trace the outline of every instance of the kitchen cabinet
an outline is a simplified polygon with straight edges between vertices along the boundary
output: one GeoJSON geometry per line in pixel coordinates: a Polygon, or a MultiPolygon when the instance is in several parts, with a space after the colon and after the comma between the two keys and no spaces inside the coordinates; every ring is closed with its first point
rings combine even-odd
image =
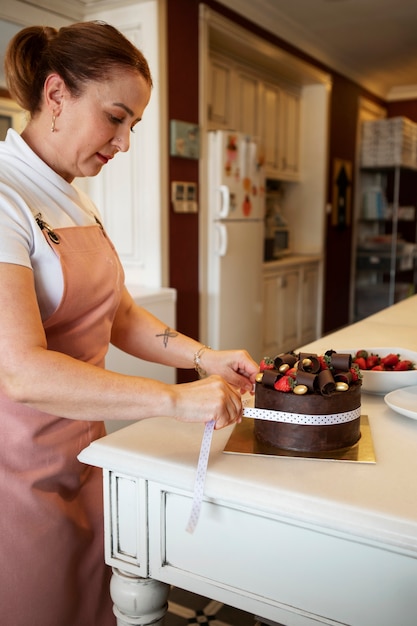
{"type": "Polygon", "coordinates": [[[278,178],[286,180],[297,180],[300,173],[300,149],[299,145],[300,139],[300,94],[286,89],[281,89],[281,105],[280,128],[279,138],[280,154],[280,160],[277,174],[278,178]]]}
{"type": "Polygon", "coordinates": [[[285,262],[264,263],[263,294],[263,336],[262,355],[273,357],[281,352],[293,350],[303,343],[316,339],[319,334],[319,322],[320,314],[319,307],[320,297],[319,260],[310,261],[298,260],[289,265],[285,262]]]}
{"type": "Polygon", "coordinates": [[[260,122],[261,126],[260,130],[261,142],[264,148],[266,177],[282,180],[298,180],[300,173],[300,92],[275,84],[266,82],[261,85],[260,92],[260,122]]]}
{"type": "Polygon", "coordinates": [[[208,125],[209,130],[222,129],[231,129],[257,137],[264,155],[266,176],[270,178],[292,181],[300,180],[300,117],[301,95],[297,88],[283,83],[279,78],[272,80],[260,71],[256,72],[247,69],[234,60],[213,54],[210,58],[209,69],[209,85],[207,109],[208,125]]]}
{"type": "Polygon", "coordinates": [[[319,282],[319,265],[317,261],[313,263],[306,264],[301,267],[300,287],[301,293],[300,326],[300,340],[299,344],[304,344],[315,340],[318,336],[319,302],[320,285],[319,282]]]}
{"type": "Polygon", "coordinates": [[[243,71],[238,70],[235,78],[237,85],[233,93],[237,93],[234,99],[236,127],[240,132],[256,137],[259,133],[258,129],[259,125],[259,82],[256,77],[243,71]]]}
{"type": "Polygon", "coordinates": [[[258,138],[259,132],[259,81],[256,75],[245,69],[227,58],[211,56],[209,66],[209,83],[210,87],[208,98],[208,126],[210,130],[226,129],[245,133],[258,138]]]}
{"type": "Polygon", "coordinates": [[[209,129],[228,129],[232,128],[232,99],[231,95],[232,87],[232,70],[226,61],[215,58],[210,58],[209,81],[208,119],[210,124],[209,129]]]}
{"type": "MultiPolygon", "coordinates": [[[[281,93],[278,86],[266,83],[262,86],[261,95],[261,113],[260,118],[262,126],[262,139],[264,150],[266,171],[270,174],[279,169],[279,161],[280,153],[279,144],[280,126],[279,122],[280,118],[280,99],[281,93]]],[[[275,176],[269,176],[272,178],[275,176]]]]}
{"type": "Polygon", "coordinates": [[[298,328],[299,272],[297,268],[292,268],[274,273],[270,276],[266,276],[264,280],[263,301],[264,306],[263,329],[263,355],[272,357],[281,352],[294,349],[298,342],[298,328]]]}

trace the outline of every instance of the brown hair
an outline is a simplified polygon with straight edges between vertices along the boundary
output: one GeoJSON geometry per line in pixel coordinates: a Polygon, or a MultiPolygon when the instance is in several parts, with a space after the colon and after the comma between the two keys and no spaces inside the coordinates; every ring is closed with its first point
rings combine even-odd
{"type": "Polygon", "coordinates": [[[24,28],[13,37],[8,46],[5,58],[5,72],[8,88],[12,96],[21,107],[32,115],[40,109],[43,93],[43,85],[48,75],[55,72],[61,76],[72,95],[76,97],[82,94],[84,85],[91,81],[103,82],[115,68],[128,69],[139,72],[151,88],[152,78],[148,64],[142,53],[119,31],[111,25],[97,21],[77,23],[57,29],[44,26],[35,26],[24,28]]]}

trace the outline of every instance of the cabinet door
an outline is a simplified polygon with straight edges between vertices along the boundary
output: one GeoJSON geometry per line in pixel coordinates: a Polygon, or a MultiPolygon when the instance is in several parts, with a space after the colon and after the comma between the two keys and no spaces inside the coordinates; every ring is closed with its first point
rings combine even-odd
{"type": "Polygon", "coordinates": [[[269,356],[272,358],[279,353],[279,330],[278,295],[278,280],[276,276],[264,278],[263,289],[263,356],[269,356]]]}
{"type": "Polygon", "coordinates": [[[263,355],[273,357],[281,352],[294,349],[298,346],[300,335],[299,331],[300,275],[300,268],[291,268],[264,278],[263,311],[263,355]]]}
{"type": "Polygon", "coordinates": [[[230,66],[216,59],[211,59],[210,65],[209,100],[208,105],[208,119],[210,127],[215,129],[232,127],[231,120],[231,88],[232,74],[230,66]]]}
{"type": "Polygon", "coordinates": [[[295,349],[298,345],[300,341],[299,324],[300,280],[300,269],[294,268],[281,273],[278,278],[278,296],[279,300],[278,304],[279,350],[280,352],[295,349]]]}
{"type": "Polygon", "coordinates": [[[304,267],[301,273],[301,309],[300,313],[301,325],[301,344],[305,344],[315,340],[317,336],[318,296],[319,282],[319,272],[317,264],[312,264],[304,267]]]}
{"type": "Polygon", "coordinates": [[[264,84],[261,91],[261,110],[260,121],[262,125],[261,138],[262,145],[264,149],[265,161],[265,166],[268,173],[273,174],[279,171],[279,130],[280,108],[280,90],[276,86],[264,84]]]}
{"type": "Polygon", "coordinates": [[[300,127],[300,98],[299,94],[283,90],[282,89],[281,94],[280,137],[280,171],[288,178],[297,178],[300,170],[299,157],[300,127]]]}
{"type": "Polygon", "coordinates": [[[258,81],[255,77],[239,72],[237,76],[237,89],[235,102],[236,112],[236,122],[237,130],[248,134],[254,136],[258,135],[258,93],[259,85],[258,81]]]}
{"type": "Polygon", "coordinates": [[[284,180],[297,180],[300,173],[299,155],[300,133],[300,97],[297,93],[288,91],[278,85],[262,83],[260,90],[260,108],[261,140],[265,156],[265,164],[267,176],[284,180]]]}

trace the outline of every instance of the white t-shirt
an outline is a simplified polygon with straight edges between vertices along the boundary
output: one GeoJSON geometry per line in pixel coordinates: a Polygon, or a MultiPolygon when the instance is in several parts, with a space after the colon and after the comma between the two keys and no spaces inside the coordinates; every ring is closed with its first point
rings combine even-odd
{"type": "Polygon", "coordinates": [[[36,155],[15,130],[9,129],[5,141],[0,142],[0,262],[22,265],[33,269],[37,296],[41,314],[44,320],[55,310],[61,299],[63,290],[63,281],[60,263],[50,246],[46,241],[34,217],[40,213],[44,222],[52,229],[77,225],[81,226],[95,224],[95,215],[100,219],[97,209],[85,193],[74,185],[68,183],[36,155]]]}

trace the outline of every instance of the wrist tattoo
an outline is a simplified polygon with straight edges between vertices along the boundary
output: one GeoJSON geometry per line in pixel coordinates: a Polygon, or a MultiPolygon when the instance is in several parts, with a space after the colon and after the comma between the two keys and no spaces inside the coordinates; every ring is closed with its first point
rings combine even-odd
{"type": "Polygon", "coordinates": [[[157,334],[156,337],[162,337],[163,339],[163,344],[166,349],[168,342],[169,338],[173,338],[177,337],[178,333],[177,332],[172,330],[168,327],[166,327],[163,333],[157,334]]]}

